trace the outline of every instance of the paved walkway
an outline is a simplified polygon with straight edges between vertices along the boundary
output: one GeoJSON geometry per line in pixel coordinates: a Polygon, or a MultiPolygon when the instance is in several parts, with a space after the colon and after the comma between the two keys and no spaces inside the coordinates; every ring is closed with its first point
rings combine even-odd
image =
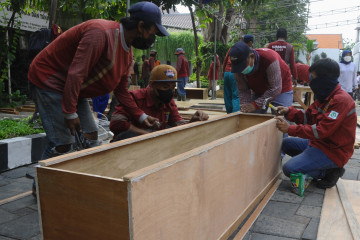
{"type": "MultiPolygon", "coordinates": [[[[290,184],[289,179],[283,176],[283,181],[258,218],[245,237],[246,240],[282,240],[305,239],[316,239],[317,233],[323,201],[325,191],[310,185],[303,197],[299,197],[290,191],[290,184]]],[[[0,240],[19,239],[33,240],[40,239],[40,234],[37,204],[32,195],[0,205],[0,240]]],[[[34,165],[31,165],[4,172],[0,174],[0,203],[5,199],[24,193],[31,191],[32,180],[25,178],[27,172],[34,173],[34,165]]],[[[345,179],[360,180],[360,150],[356,149],[353,156],[345,167],[346,171],[343,177],[345,179]]],[[[358,106],[358,116],[360,108],[358,106]]]]}

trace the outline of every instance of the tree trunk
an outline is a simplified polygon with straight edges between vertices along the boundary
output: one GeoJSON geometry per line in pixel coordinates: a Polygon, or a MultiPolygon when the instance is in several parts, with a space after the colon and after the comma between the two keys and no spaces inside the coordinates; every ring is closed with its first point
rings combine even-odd
{"type": "MultiPolygon", "coordinates": [[[[231,30],[228,26],[224,25],[223,24],[220,35],[220,39],[219,39],[221,43],[226,44],[228,43],[230,34],[230,30],[231,30]]],[[[234,23],[235,15],[235,9],[233,8],[227,8],[225,17],[226,21],[231,22],[229,23],[234,23]]]]}
{"type": "Polygon", "coordinates": [[[50,30],[52,28],[52,24],[56,23],[55,22],[56,14],[57,4],[57,0],[51,0],[50,12],[49,21],[49,26],[50,30]]]}
{"type": "Polygon", "coordinates": [[[189,10],[191,17],[194,34],[195,49],[196,57],[196,77],[197,87],[200,88],[200,77],[201,65],[201,61],[199,57],[199,53],[198,46],[199,46],[198,39],[197,31],[195,23],[195,19],[194,14],[192,10],[191,5],[188,5],[189,10]]]}

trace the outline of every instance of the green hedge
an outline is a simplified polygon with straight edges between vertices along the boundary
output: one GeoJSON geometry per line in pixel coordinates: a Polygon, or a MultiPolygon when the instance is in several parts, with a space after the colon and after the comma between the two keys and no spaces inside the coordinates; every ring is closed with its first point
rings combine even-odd
{"type": "Polygon", "coordinates": [[[41,128],[35,129],[33,124],[28,124],[29,118],[24,118],[26,119],[14,120],[10,119],[6,119],[0,120],[0,140],[10,138],[23,136],[40,133],[42,133],[45,131],[41,128]]]}

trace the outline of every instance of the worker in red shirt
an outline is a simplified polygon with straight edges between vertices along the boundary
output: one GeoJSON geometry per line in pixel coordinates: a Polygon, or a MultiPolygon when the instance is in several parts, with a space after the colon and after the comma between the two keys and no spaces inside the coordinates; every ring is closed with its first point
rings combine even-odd
{"type": "Polygon", "coordinates": [[[186,101],[186,95],[185,86],[188,81],[189,81],[190,71],[188,61],[185,56],[185,51],[181,48],[177,48],[174,54],[177,55],[177,63],[176,68],[178,75],[178,80],[180,80],[181,81],[177,83],[177,100],[180,101],[186,101]]]}
{"type": "Polygon", "coordinates": [[[151,70],[149,61],[146,56],[147,55],[142,55],[142,62],[143,60],[142,68],[141,79],[142,79],[144,83],[144,87],[146,88],[148,86],[150,75],[151,70]]]}
{"type": "MultiPolygon", "coordinates": [[[[129,114],[126,112],[121,104],[116,107],[116,111],[113,113],[110,124],[110,130],[114,133],[114,137],[112,141],[117,141],[136,136],[146,134],[150,132],[184,124],[187,122],[181,118],[176,105],[172,98],[174,93],[175,85],[177,81],[177,74],[175,68],[169,65],[160,65],[155,67],[151,73],[149,87],[142,89],[130,91],[131,95],[139,108],[143,110],[147,114],[154,116],[159,120],[154,127],[149,127],[144,124],[141,124],[129,114]]],[[[208,115],[201,111],[197,111],[190,120],[190,122],[199,121],[204,121],[208,119],[208,115]]]]}
{"type": "Polygon", "coordinates": [[[90,20],[73,27],[62,34],[45,48],[33,61],[28,72],[28,78],[32,84],[42,121],[49,143],[44,152],[42,159],[48,158],[71,152],[75,134],[83,134],[86,140],[83,147],[87,148],[98,145],[97,136],[97,128],[87,98],[101,96],[113,91],[118,100],[123,105],[125,110],[139,122],[150,127],[154,125],[157,119],[144,113],[144,111],[138,108],[127,89],[129,68],[133,58],[131,46],[141,49],[148,49],[155,42],[155,35],[162,36],[170,35],[161,24],[162,15],[160,10],[155,4],[148,2],[140,2],[135,4],[129,9],[130,17],[123,18],[118,22],[98,19],[90,20]]]}
{"type": "Polygon", "coordinates": [[[357,122],[356,109],[354,101],[348,93],[341,89],[338,80],[340,73],[338,63],[331,59],[325,58],[316,62],[309,68],[310,76],[310,86],[315,95],[316,101],[304,112],[293,107],[285,107],[279,106],[279,113],[284,114],[286,119],[298,125],[291,125],[281,117],[277,117],[278,121],[277,126],[280,131],[284,133],[288,133],[290,137],[284,139],[282,146],[282,151],[293,157],[283,165],[283,171],[286,176],[299,173],[310,175],[313,179],[320,179],[317,183],[317,187],[322,188],[329,188],[334,186],[338,180],[345,172],[344,166],[353,154],[357,122]]]}
{"type": "Polygon", "coordinates": [[[219,57],[216,53],[216,60],[215,75],[215,79],[214,77],[214,62],[211,63],[207,76],[207,77],[209,81],[209,89],[208,96],[213,96],[211,95],[215,92],[214,91],[213,87],[214,85],[216,89],[217,81],[219,78],[219,74],[218,74],[220,66],[220,62],[219,57]],[[213,84],[213,81],[215,80],[215,84],[213,84]]]}
{"type": "Polygon", "coordinates": [[[234,112],[240,111],[240,104],[237,85],[234,74],[231,71],[232,63],[231,65],[231,60],[229,54],[231,48],[230,48],[227,53],[224,60],[223,65],[223,69],[222,69],[224,77],[224,99],[226,111],[228,114],[234,112]]]}
{"type": "Polygon", "coordinates": [[[294,82],[297,78],[297,70],[295,64],[294,49],[292,45],[286,42],[287,38],[287,30],[283,28],[279,28],[276,35],[277,41],[269,43],[267,47],[277,52],[281,57],[290,67],[292,75],[294,82]]]}
{"type": "Polygon", "coordinates": [[[155,67],[159,65],[160,65],[160,61],[157,58],[157,51],[154,49],[153,48],[150,52],[150,56],[149,60],[150,66],[150,71],[155,67]]]}
{"type": "Polygon", "coordinates": [[[296,62],[297,76],[297,83],[301,84],[302,85],[309,84],[310,80],[309,75],[309,70],[310,66],[299,61],[296,62]]]}
{"type": "Polygon", "coordinates": [[[233,45],[229,53],[232,64],[231,70],[234,74],[237,82],[240,101],[240,107],[242,112],[249,113],[253,112],[260,113],[265,113],[267,109],[263,109],[265,100],[271,99],[274,106],[282,105],[283,106],[291,106],[293,101],[293,94],[290,69],[277,53],[271,49],[265,48],[251,50],[246,43],[240,41],[233,45]]]}

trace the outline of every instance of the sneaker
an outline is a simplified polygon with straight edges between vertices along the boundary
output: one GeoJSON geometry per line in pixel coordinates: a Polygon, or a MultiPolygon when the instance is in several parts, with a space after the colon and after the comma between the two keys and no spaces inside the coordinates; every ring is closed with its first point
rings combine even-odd
{"type": "Polygon", "coordinates": [[[337,182],[340,177],[342,177],[345,172],[345,169],[343,168],[333,168],[331,169],[327,169],[326,172],[325,177],[317,182],[317,187],[323,189],[330,188],[336,185],[337,182]]]}

